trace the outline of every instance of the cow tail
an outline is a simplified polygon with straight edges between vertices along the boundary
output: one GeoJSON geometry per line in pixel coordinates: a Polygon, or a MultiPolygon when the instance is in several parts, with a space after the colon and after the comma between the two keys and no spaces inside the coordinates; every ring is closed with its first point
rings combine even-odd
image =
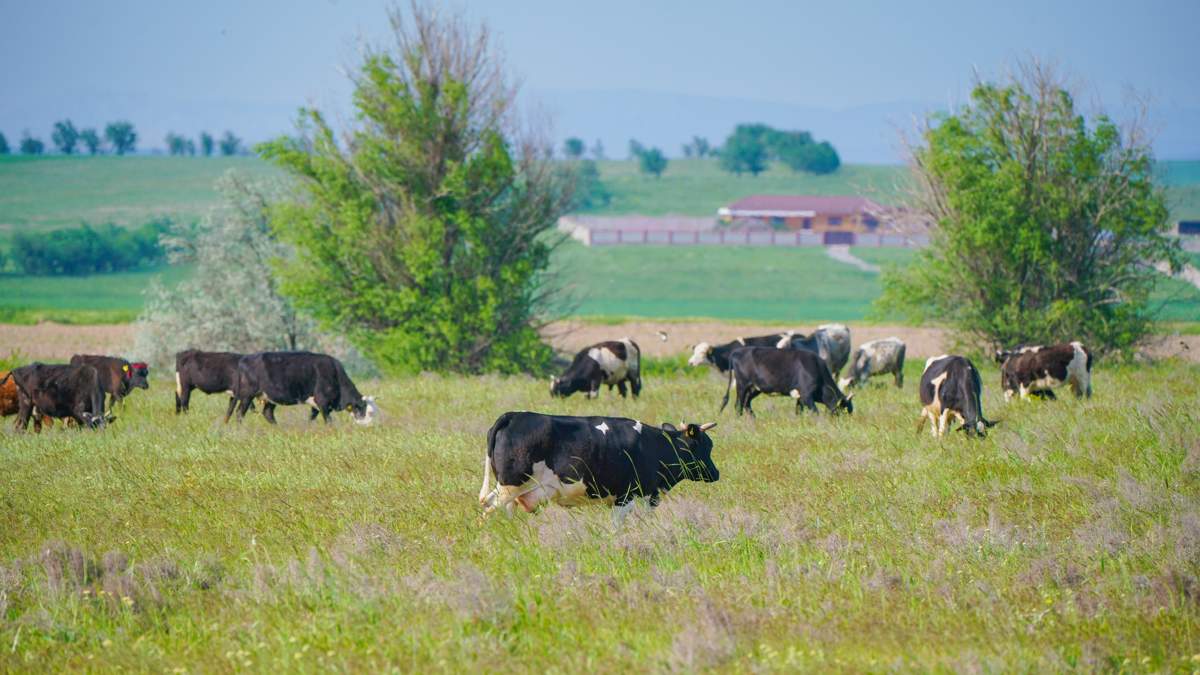
{"type": "Polygon", "coordinates": [[[483,482],[479,496],[480,502],[486,504],[491,492],[490,479],[494,472],[493,462],[496,434],[507,427],[515,413],[509,412],[501,416],[488,431],[487,440],[487,447],[484,460],[483,482]]]}
{"type": "Polygon", "coordinates": [[[734,364],[730,362],[728,372],[728,377],[727,388],[718,413],[723,412],[728,402],[733,381],[734,371],[734,364]]]}
{"type": "Polygon", "coordinates": [[[641,388],[640,365],[641,367],[641,351],[639,346],[635,341],[630,338],[626,338],[636,354],[637,366],[632,372],[631,385],[632,392],[635,398],[639,395],[641,388]]]}

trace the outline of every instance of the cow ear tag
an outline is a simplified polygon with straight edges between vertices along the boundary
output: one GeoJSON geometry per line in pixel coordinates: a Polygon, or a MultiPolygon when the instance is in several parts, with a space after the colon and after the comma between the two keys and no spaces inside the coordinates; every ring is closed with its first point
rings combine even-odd
{"type": "Polygon", "coordinates": [[[128,365],[123,365],[122,368],[123,372],[129,372],[129,368],[130,369],[128,365]]]}
{"type": "Polygon", "coordinates": [[[351,411],[353,407],[352,405],[346,405],[348,406],[344,409],[347,411],[351,411]]]}

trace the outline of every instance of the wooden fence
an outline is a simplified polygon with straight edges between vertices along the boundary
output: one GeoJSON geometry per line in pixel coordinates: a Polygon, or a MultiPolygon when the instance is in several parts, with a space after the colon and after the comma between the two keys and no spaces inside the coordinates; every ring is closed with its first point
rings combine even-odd
{"type": "Polygon", "coordinates": [[[797,247],[835,245],[849,245],[865,247],[922,247],[928,245],[928,237],[924,235],[872,234],[848,232],[775,231],[771,230],[677,230],[595,229],[579,228],[573,236],[589,246],[636,245],[672,245],[677,246],[700,245],[777,246],[797,247]]]}

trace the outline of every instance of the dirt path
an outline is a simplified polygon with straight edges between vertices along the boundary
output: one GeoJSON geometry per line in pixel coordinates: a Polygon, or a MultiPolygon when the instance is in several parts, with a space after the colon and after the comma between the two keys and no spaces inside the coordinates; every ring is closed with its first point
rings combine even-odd
{"type": "Polygon", "coordinates": [[[871,273],[879,273],[881,270],[879,266],[867,262],[853,255],[848,245],[832,245],[824,247],[828,257],[835,260],[855,267],[863,271],[871,273]]]}
{"type": "MultiPolygon", "coordinates": [[[[604,340],[632,337],[646,356],[661,357],[690,353],[691,347],[702,340],[712,343],[728,342],[739,337],[766,334],[791,329],[807,333],[817,326],[806,324],[733,324],[716,321],[690,321],[686,322],[642,320],[610,325],[568,321],[552,323],[542,333],[559,352],[572,354],[586,346],[604,340]],[[667,336],[663,341],[660,331],[667,336]]],[[[102,353],[138,357],[130,352],[134,337],[132,325],[91,325],[81,326],[44,323],[33,326],[0,324],[0,358],[18,350],[27,360],[66,361],[75,353],[102,353]]],[[[946,331],[939,328],[851,324],[852,341],[855,346],[867,341],[894,335],[905,341],[909,359],[922,359],[944,353],[949,349],[946,331]]],[[[1155,358],[1178,356],[1193,362],[1200,362],[1200,335],[1169,335],[1152,338],[1144,348],[1146,354],[1155,358]]]]}

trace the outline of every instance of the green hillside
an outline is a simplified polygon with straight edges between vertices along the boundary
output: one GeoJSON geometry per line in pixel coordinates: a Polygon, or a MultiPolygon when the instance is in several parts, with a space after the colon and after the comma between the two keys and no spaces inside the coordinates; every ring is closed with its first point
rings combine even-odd
{"type": "MultiPolygon", "coordinates": [[[[0,157],[0,238],[18,228],[46,229],[77,226],[82,222],[136,225],[158,215],[197,218],[217,201],[214,180],[231,168],[257,175],[280,175],[269,165],[254,157],[212,158],[149,156],[127,157],[0,157]]],[[[661,179],[642,175],[633,161],[600,161],[601,179],[614,196],[606,207],[589,212],[595,215],[643,214],[650,215],[674,214],[702,216],[715,214],[717,208],[744,196],[761,193],[836,194],[860,194],[885,202],[894,201],[904,176],[904,167],[885,165],[847,165],[831,176],[810,176],[777,166],[757,177],[733,175],[720,170],[715,160],[672,160],[661,179]]],[[[1165,162],[1161,171],[1174,217],[1200,218],[1200,162],[1165,162]]]]}

